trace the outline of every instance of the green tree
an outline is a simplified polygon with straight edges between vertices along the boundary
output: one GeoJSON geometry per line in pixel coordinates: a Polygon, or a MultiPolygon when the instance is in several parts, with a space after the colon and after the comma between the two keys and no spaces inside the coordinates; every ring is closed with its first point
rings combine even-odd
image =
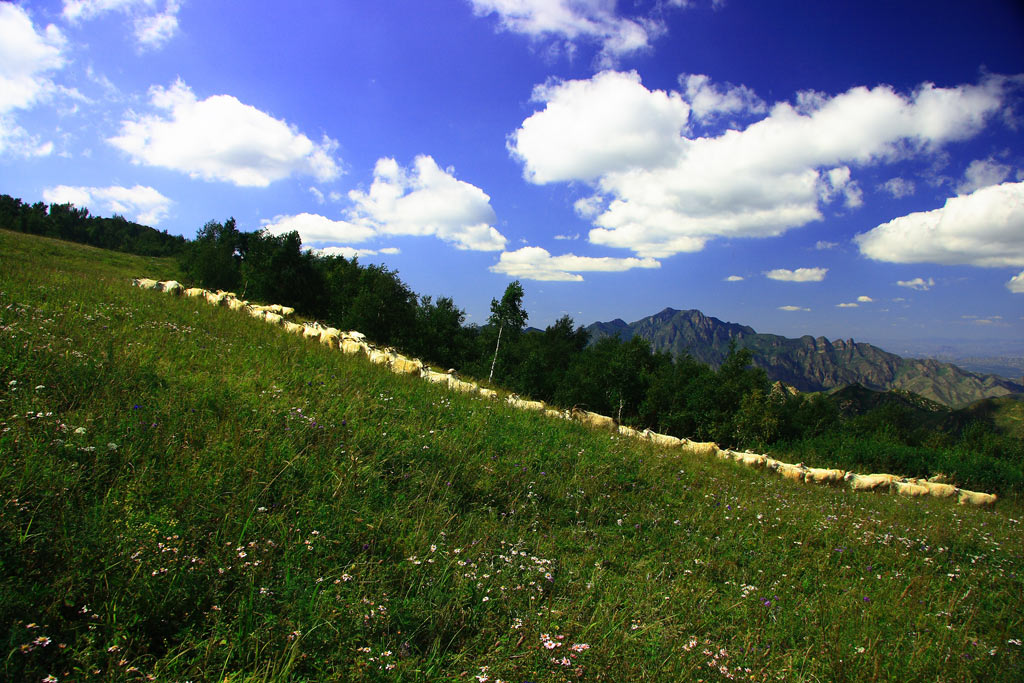
{"type": "Polygon", "coordinates": [[[241,253],[244,248],[242,236],[236,226],[234,217],[222,224],[212,220],[198,231],[196,238],[191,244],[182,259],[182,268],[188,277],[209,289],[233,290],[240,284],[240,273],[241,253]]]}
{"type": "Polygon", "coordinates": [[[507,326],[510,332],[516,334],[520,333],[528,318],[528,315],[523,308],[522,303],[524,292],[520,282],[516,280],[508,285],[500,302],[496,299],[492,299],[489,323],[498,328],[497,338],[488,380],[492,382],[503,332],[507,326]]]}

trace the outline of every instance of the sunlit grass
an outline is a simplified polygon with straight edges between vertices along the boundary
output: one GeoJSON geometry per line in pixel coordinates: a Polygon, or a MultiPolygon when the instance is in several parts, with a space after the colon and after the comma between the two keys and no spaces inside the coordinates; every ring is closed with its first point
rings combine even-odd
{"type": "Polygon", "coordinates": [[[0,601],[6,644],[0,678],[11,680],[411,680],[1009,680],[1024,670],[1021,509],[1015,500],[1002,500],[995,511],[793,484],[727,463],[696,459],[395,375],[234,312],[127,286],[131,276],[173,277],[174,264],[0,232],[0,601]]]}

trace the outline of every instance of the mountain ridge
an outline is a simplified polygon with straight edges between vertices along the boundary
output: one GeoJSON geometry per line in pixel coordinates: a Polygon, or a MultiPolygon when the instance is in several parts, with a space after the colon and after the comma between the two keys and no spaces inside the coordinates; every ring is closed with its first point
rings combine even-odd
{"type": "Polygon", "coordinates": [[[749,326],[720,320],[695,309],[681,310],[668,307],[656,313],[631,323],[618,319],[607,322],[596,322],[586,327],[593,343],[602,338],[616,335],[625,341],[636,335],[648,340],[654,350],[668,352],[675,356],[687,354],[716,368],[720,365],[728,353],[731,342],[735,340],[737,347],[749,349],[755,365],[764,368],[772,381],[782,381],[804,392],[824,391],[852,384],[860,384],[867,388],[882,391],[897,389],[909,391],[951,407],[961,407],[981,399],[1024,392],[1024,385],[996,375],[969,372],[953,364],[931,359],[905,358],[868,343],[845,339],[829,340],[823,336],[806,335],[796,338],[758,332],[749,326]]]}

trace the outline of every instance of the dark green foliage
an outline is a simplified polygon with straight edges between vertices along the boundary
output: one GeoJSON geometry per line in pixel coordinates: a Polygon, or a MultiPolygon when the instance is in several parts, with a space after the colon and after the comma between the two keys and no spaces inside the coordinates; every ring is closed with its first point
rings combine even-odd
{"type": "Polygon", "coordinates": [[[245,234],[240,256],[241,261],[240,274],[244,296],[253,300],[273,302],[305,311],[315,311],[321,307],[325,289],[322,274],[316,267],[316,259],[310,251],[301,251],[301,237],[295,231],[276,236],[266,231],[245,234]]]}
{"type": "Polygon", "coordinates": [[[180,258],[182,269],[189,279],[211,290],[235,290],[241,284],[241,270],[242,252],[245,247],[242,234],[238,230],[233,217],[222,223],[211,221],[198,231],[195,240],[188,244],[188,248],[180,258]]]}
{"type": "Polygon", "coordinates": [[[66,240],[118,251],[149,256],[173,256],[181,253],[186,248],[186,241],[183,237],[170,235],[147,226],[136,224],[118,216],[107,218],[90,216],[87,208],[77,208],[70,204],[53,204],[48,206],[41,202],[30,205],[17,198],[5,194],[0,196],[0,228],[15,231],[66,240]]]}

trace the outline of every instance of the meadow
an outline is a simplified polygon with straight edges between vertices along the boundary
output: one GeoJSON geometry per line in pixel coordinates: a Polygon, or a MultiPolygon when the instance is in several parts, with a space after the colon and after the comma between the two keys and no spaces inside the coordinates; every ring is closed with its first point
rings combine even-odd
{"type": "Polygon", "coordinates": [[[128,286],[130,277],[178,277],[175,261],[128,255],[0,230],[0,619],[5,639],[0,678],[15,681],[640,681],[1020,680],[1024,675],[1024,507],[1011,495],[991,510],[797,484],[718,460],[701,459],[400,376],[224,308],[128,286]]]}

